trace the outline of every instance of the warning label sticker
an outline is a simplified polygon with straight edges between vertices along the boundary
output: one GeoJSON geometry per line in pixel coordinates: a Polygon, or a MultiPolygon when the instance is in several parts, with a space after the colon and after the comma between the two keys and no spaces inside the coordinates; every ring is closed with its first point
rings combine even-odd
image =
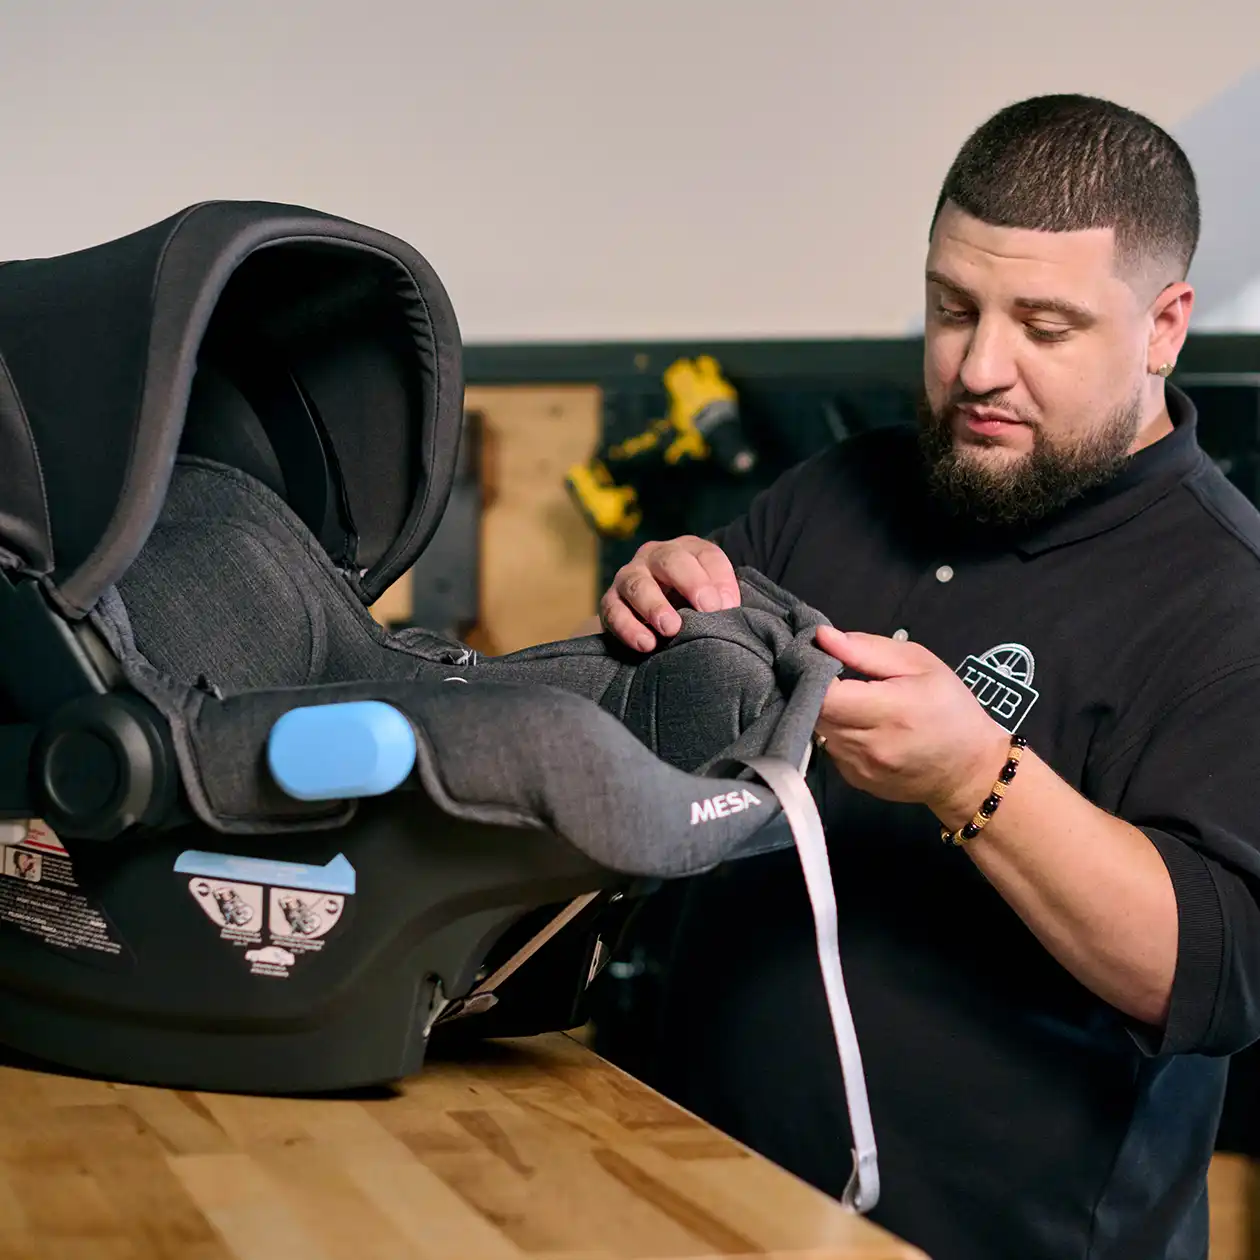
{"type": "Polygon", "coordinates": [[[322,950],[346,916],[348,903],[355,890],[355,871],[341,854],[323,867],[211,853],[186,852],[177,859],[175,871],[191,875],[187,887],[210,921],[218,927],[221,939],[242,949],[251,974],[285,979],[301,956],[322,950]]]}
{"type": "Polygon", "coordinates": [[[253,943],[261,940],[264,923],[263,908],[264,890],[260,886],[236,883],[222,883],[198,877],[190,881],[189,887],[211,921],[220,926],[222,938],[243,943],[253,943]]]}
{"type": "Polygon", "coordinates": [[[40,820],[0,823],[0,921],[84,960],[108,965],[129,962],[116,930],[100,907],[80,890],[69,853],[48,825],[40,820]]]}

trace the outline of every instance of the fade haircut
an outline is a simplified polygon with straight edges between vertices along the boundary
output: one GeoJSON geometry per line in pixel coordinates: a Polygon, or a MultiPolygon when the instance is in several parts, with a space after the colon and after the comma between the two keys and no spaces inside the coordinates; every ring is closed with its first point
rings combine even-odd
{"type": "Polygon", "coordinates": [[[976,129],[964,143],[944,180],[932,221],[933,228],[946,201],[989,225],[1057,232],[1114,228],[1117,266],[1122,270],[1158,271],[1162,284],[1185,278],[1199,241],[1200,209],[1194,172],[1184,151],[1168,133],[1144,116],[1106,100],[1081,95],[1063,94],[1035,97],[1006,106],[976,129]]]}

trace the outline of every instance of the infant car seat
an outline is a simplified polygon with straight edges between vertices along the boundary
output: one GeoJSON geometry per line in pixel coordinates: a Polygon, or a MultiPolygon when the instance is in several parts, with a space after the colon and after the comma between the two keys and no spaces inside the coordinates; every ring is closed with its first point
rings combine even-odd
{"type": "Polygon", "coordinates": [[[834,903],[817,816],[801,775],[822,695],[840,666],[811,642],[820,617],[749,571],[742,574],[743,608],[705,617],[690,611],[670,647],[644,658],[596,636],[490,659],[426,629],[387,633],[366,609],[421,554],[440,521],[452,484],[462,415],[461,343],[446,293],[424,258],[392,236],[315,211],[260,203],[211,202],[125,238],[71,255],[0,265],[0,821],[0,1043],[48,1061],[115,1078],[205,1089],[306,1093],[388,1081],[418,1071],[434,1030],[482,1020],[483,1035],[571,1027],[607,935],[644,880],[679,878],[796,838],[818,915],[820,951],[854,1115],[855,1169],[849,1200],[864,1210],[877,1196],[874,1148],[834,940],[834,903]]]}

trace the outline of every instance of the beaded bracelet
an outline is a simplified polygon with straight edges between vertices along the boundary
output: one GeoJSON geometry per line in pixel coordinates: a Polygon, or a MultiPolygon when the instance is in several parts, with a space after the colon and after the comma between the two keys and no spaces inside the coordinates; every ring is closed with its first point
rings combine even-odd
{"type": "Polygon", "coordinates": [[[1028,740],[1018,736],[1012,736],[1008,758],[1001,770],[990,794],[981,805],[974,817],[957,831],[952,833],[945,826],[941,827],[941,841],[959,846],[974,838],[988,823],[998,808],[1009,784],[1014,778],[1028,740]]]}

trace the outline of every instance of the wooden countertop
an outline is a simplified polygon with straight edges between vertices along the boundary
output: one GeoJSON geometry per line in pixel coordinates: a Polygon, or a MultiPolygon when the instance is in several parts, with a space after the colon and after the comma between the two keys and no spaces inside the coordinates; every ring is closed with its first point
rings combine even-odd
{"type": "Polygon", "coordinates": [[[331,1100],[281,1099],[179,1092],[122,1085],[0,1066],[0,1260],[537,1260],[680,1260],[684,1257],[758,1257],[777,1260],[923,1260],[918,1252],[710,1128],[560,1033],[481,1045],[457,1058],[435,1059],[401,1090],[331,1100]]]}

